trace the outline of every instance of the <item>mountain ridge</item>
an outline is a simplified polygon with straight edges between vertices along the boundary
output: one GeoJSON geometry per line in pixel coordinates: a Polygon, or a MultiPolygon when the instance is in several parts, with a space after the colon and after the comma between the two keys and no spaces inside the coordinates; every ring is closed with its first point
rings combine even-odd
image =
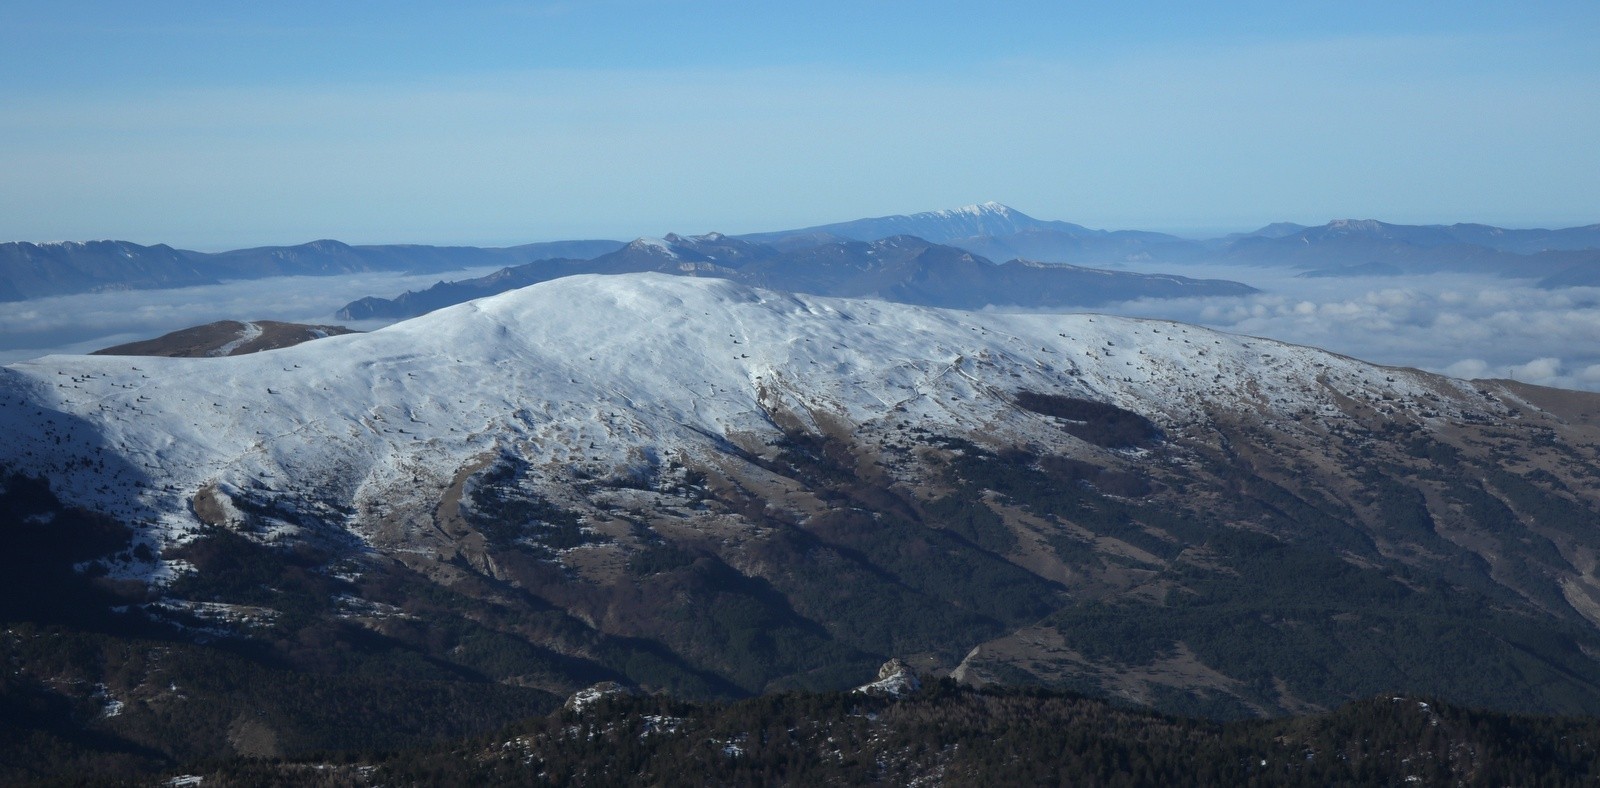
{"type": "Polygon", "coordinates": [[[1585,568],[1600,504],[1594,479],[1597,397],[1380,367],[1322,351],[1165,322],[1100,316],[973,313],[772,292],[719,279],[637,274],[568,277],[437,311],[384,329],[244,356],[198,360],[52,356],[0,369],[0,466],[38,473],[65,502],[135,525],[128,547],[90,561],[99,580],[148,589],[126,613],[234,637],[299,642],[296,628],[327,622],[381,634],[414,653],[563,696],[603,678],[716,698],[798,687],[843,688],[888,659],[974,683],[1044,683],[1162,708],[1235,718],[1332,705],[1386,688],[1426,689],[1505,709],[1600,710],[1600,591],[1585,568]],[[403,613],[444,592],[498,649],[494,661],[417,638],[403,613]],[[283,580],[235,582],[232,567],[284,564],[283,580]]]}
{"type": "Polygon", "coordinates": [[[589,260],[546,260],[506,269],[475,280],[439,283],[426,291],[405,293],[393,299],[368,297],[349,303],[336,314],[341,320],[413,317],[435,308],[555,278],[586,273],[623,274],[649,271],[692,277],[713,276],[771,289],[839,297],[869,297],[920,305],[971,309],[989,306],[1036,308],[1086,307],[1131,299],[1249,294],[1256,290],[1234,281],[1194,279],[1175,275],[1144,274],[1015,260],[998,265],[968,251],[901,234],[874,241],[833,241],[810,245],[779,247],[715,233],[702,235],[636,239],[615,252],[589,260]]]}
{"type": "MultiPolygon", "coordinates": [[[[1204,262],[1233,262],[1335,269],[1372,263],[1377,258],[1411,272],[1470,270],[1510,277],[1544,279],[1547,287],[1572,286],[1588,275],[1563,272],[1600,266],[1600,224],[1556,229],[1509,229],[1480,224],[1401,225],[1369,220],[1338,219],[1313,228],[1286,222],[1212,239],[1187,239],[1159,232],[1092,229],[1066,221],[1037,219],[1000,203],[988,202],[958,208],[845,221],[797,229],[742,234],[738,238],[788,251],[849,241],[871,242],[902,234],[954,246],[995,261],[1016,258],[1099,267],[1154,263],[1176,265],[1204,262]]],[[[111,241],[0,244],[0,302],[104,289],[165,288],[280,275],[321,275],[374,270],[433,272],[480,266],[522,264],[546,258],[591,259],[625,246],[621,241],[562,241],[495,248],[407,245],[354,246],[328,239],[292,246],[274,246],[205,253],[111,241]]]]}
{"type": "Polygon", "coordinates": [[[609,241],[563,241],[496,248],[407,245],[352,245],[325,239],[292,246],[259,247],[212,253],[181,250],[162,244],[144,246],[124,241],[56,242],[52,243],[0,242],[0,302],[104,290],[155,289],[215,284],[224,280],[243,280],[296,275],[320,276],[369,271],[433,272],[566,255],[592,256],[609,251],[622,244],[609,241]]]}

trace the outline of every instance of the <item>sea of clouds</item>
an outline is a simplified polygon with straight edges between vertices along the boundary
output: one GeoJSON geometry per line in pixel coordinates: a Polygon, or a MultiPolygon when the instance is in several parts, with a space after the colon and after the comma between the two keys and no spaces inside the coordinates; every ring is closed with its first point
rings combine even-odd
{"type": "MultiPolygon", "coordinates": [[[[1254,267],[1191,266],[1163,272],[1246,282],[1263,291],[1249,296],[1135,300],[1096,309],[1107,313],[1177,320],[1232,332],[1315,346],[1381,364],[1414,367],[1464,378],[1509,378],[1542,385],[1600,391],[1600,288],[1540,289],[1527,280],[1460,274],[1339,278],[1302,278],[1295,270],[1254,267]]],[[[0,305],[0,364],[52,353],[82,353],[221,319],[268,319],[315,323],[335,323],[333,313],[351,300],[370,295],[392,297],[405,290],[427,288],[441,276],[371,273],[332,277],[291,277],[166,290],[84,294],[0,305]]],[[[445,273],[452,280],[489,274],[488,268],[445,273]]],[[[367,331],[385,324],[375,320],[350,326],[367,331]]]]}
{"type": "Polygon", "coordinates": [[[1289,269],[1207,266],[1175,271],[1183,275],[1243,281],[1263,291],[1249,296],[1166,300],[1146,299],[1121,303],[1099,310],[1117,314],[1173,319],[1228,331],[1319,347],[1381,364],[1414,367],[1462,378],[1508,378],[1541,385],[1600,391],[1600,288],[1540,289],[1530,280],[1463,274],[1330,278],[1306,278],[1289,269]]]}
{"type": "Polygon", "coordinates": [[[382,326],[386,321],[349,322],[335,320],[334,313],[351,301],[368,296],[393,297],[407,290],[425,289],[443,278],[454,280],[472,278],[494,272],[497,266],[423,275],[410,275],[384,272],[331,276],[280,277],[182,288],[79,294],[0,304],[0,365],[53,353],[84,353],[119,344],[151,338],[179,329],[221,320],[273,320],[318,324],[340,323],[362,331],[382,326]]]}

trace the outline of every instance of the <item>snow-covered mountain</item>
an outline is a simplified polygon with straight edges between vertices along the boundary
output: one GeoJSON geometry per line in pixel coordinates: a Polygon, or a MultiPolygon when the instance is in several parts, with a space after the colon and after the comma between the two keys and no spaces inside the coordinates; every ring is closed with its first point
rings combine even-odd
{"type": "Polygon", "coordinates": [[[719,279],[640,274],[569,277],[451,307],[383,329],[243,356],[202,359],[51,356],[0,370],[0,468],[43,476],[59,498],[136,526],[135,544],[97,562],[111,579],[171,581],[144,610],[178,609],[247,635],[269,622],[289,580],[206,584],[207,574],[256,565],[227,551],[296,547],[297,614],[359,624],[439,660],[564,695],[602,679],[728,695],[786,686],[848,687],[890,657],[975,682],[1024,680],[1079,687],[1162,706],[1240,715],[1304,707],[1396,687],[1443,687],[1494,705],[1600,709],[1600,595],[1593,556],[1600,553],[1596,397],[1379,367],[1319,350],[1163,322],[1097,316],[974,313],[779,293],[719,279]],[[449,608],[508,645],[484,661],[407,629],[444,597],[414,591],[419,577],[473,604],[449,608]]]}
{"type": "Polygon", "coordinates": [[[1052,230],[1077,235],[1093,235],[1099,232],[1068,222],[1039,220],[1005,205],[993,201],[951,209],[861,219],[798,229],[740,236],[748,241],[781,244],[786,238],[809,237],[871,241],[898,235],[911,235],[936,243],[946,243],[960,239],[988,236],[1007,236],[1030,230],[1052,230]]]}
{"type": "Polygon", "coordinates": [[[777,294],[720,281],[641,275],[624,277],[571,277],[442,310],[371,334],[331,337],[301,347],[237,358],[190,360],[51,356],[6,367],[0,412],[9,440],[0,460],[45,471],[74,501],[160,522],[161,540],[182,539],[200,525],[187,501],[204,488],[296,495],[355,507],[345,525],[371,538],[377,517],[399,498],[434,498],[479,457],[504,450],[555,474],[582,467],[604,478],[641,472],[672,457],[709,463],[739,436],[766,441],[781,435],[776,412],[815,413],[863,426],[892,419],[932,423],[947,431],[1029,439],[1022,425],[1034,419],[1010,402],[1013,391],[1038,390],[1109,403],[1173,425],[1190,422],[1211,408],[1263,410],[1285,421],[1298,412],[1336,409],[1339,393],[1325,381],[1348,381],[1409,403],[1471,387],[1415,372],[1387,372],[1321,351],[1164,324],[1101,316],[972,314],[777,294]],[[83,463],[107,454],[126,464],[109,478],[83,463]],[[36,425],[40,406],[57,412],[36,425]]]}
{"type": "Polygon", "coordinates": [[[1047,262],[1105,266],[1133,260],[1160,259],[1173,262],[1188,262],[1205,253],[1199,244],[1161,233],[1124,230],[1112,231],[1092,229],[1069,222],[1037,219],[1008,206],[993,201],[958,208],[857,220],[800,229],[744,235],[741,239],[770,244],[783,249],[795,249],[846,240],[874,241],[900,235],[915,236],[935,243],[951,245],[998,262],[1017,258],[1047,262]]]}
{"type": "MultiPolygon", "coordinates": [[[[797,229],[755,233],[715,241],[726,247],[736,239],[786,252],[849,241],[874,242],[901,235],[956,247],[998,263],[1012,259],[1104,267],[1133,263],[1178,265],[1206,261],[1294,265],[1331,270],[1381,260],[1410,271],[1477,270],[1524,277],[1543,277],[1578,268],[1593,269],[1600,246],[1600,225],[1559,229],[1509,229],[1479,224],[1403,226],[1371,220],[1337,220],[1316,228],[1278,222],[1255,232],[1199,241],[1150,231],[1093,229],[1065,221],[1041,220],[994,201],[957,208],[853,220],[797,229]]],[[[400,244],[351,246],[332,239],[301,244],[206,253],[118,241],[0,244],[0,303],[101,289],[164,288],[287,275],[327,275],[365,271],[433,272],[492,265],[516,266],[559,258],[587,260],[623,249],[623,242],[598,240],[554,241],[499,248],[451,247],[400,244]]],[[[675,236],[653,240],[658,251],[683,246],[690,239],[675,236]]],[[[1566,286],[1567,280],[1556,278],[1549,286],[1566,286]]],[[[646,251],[637,241],[629,254],[646,251]]]]}

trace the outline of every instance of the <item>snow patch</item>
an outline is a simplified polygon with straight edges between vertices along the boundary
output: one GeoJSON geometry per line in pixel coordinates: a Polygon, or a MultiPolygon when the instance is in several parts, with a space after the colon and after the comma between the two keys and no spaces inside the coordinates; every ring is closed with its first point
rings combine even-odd
{"type": "Polygon", "coordinates": [[[229,356],[237,349],[261,337],[264,331],[259,325],[253,322],[244,322],[236,338],[225,344],[209,352],[210,357],[222,357],[229,356]]]}
{"type": "Polygon", "coordinates": [[[581,714],[585,712],[587,708],[607,697],[616,696],[624,696],[633,694],[631,690],[615,682],[608,681],[599,683],[575,693],[564,703],[564,709],[581,714]]]}

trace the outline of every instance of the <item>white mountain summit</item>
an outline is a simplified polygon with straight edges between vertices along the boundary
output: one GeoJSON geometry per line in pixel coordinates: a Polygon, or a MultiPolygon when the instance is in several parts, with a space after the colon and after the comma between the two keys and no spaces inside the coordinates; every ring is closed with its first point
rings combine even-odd
{"type": "Polygon", "coordinates": [[[669,461],[715,464],[731,444],[756,448],[781,435],[782,419],[799,419],[809,430],[836,423],[885,439],[913,427],[994,441],[1037,441],[1039,415],[1016,407],[1016,392],[1037,391],[1111,404],[1147,416],[1165,429],[1181,429],[1219,410],[1254,414],[1292,431],[1305,413],[1336,420],[1351,394],[1383,398],[1391,407],[1447,413],[1481,406],[1469,385],[1418,372],[1384,369],[1322,351],[1169,323],[1090,315],[982,314],[779,294],[717,280],[647,275],[570,277],[437,311],[372,333],[342,336],[244,357],[197,359],[51,356],[0,370],[0,462],[41,473],[70,501],[150,525],[148,538],[159,544],[184,540],[202,524],[193,501],[205,490],[220,500],[244,493],[290,500],[370,541],[403,526],[405,511],[429,512],[461,474],[499,453],[512,454],[552,479],[578,472],[602,478],[644,473],[669,461]]]}

